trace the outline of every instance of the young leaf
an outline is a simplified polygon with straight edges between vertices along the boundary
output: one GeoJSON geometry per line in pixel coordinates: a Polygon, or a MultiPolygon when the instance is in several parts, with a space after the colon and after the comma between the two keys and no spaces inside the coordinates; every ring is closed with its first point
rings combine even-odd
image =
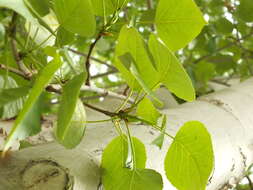
{"type": "Polygon", "coordinates": [[[94,9],[96,15],[103,16],[107,16],[114,13],[116,11],[118,11],[118,9],[124,7],[122,6],[126,5],[129,0],[92,0],[92,2],[94,9]]]}
{"type": "Polygon", "coordinates": [[[174,186],[179,190],[187,190],[191,189],[198,190],[204,190],[207,184],[208,179],[212,171],[214,162],[214,155],[210,135],[203,124],[197,121],[191,121],[184,124],[179,131],[176,136],[170,148],[169,149],[165,159],[165,169],[167,177],[174,186]]]}
{"type": "Polygon", "coordinates": [[[157,9],[155,23],[157,27],[158,35],[172,51],[175,51],[186,46],[190,42],[198,35],[203,27],[206,23],[199,9],[196,5],[193,0],[160,0],[157,9]]]}
{"type": "Polygon", "coordinates": [[[134,143],[135,165],[135,169],[130,169],[126,168],[126,163],[128,155],[128,141],[126,136],[120,136],[111,141],[111,142],[105,149],[103,153],[102,160],[102,167],[103,171],[102,180],[105,190],[130,190],[128,189],[135,190],[162,190],[162,179],[159,173],[158,173],[153,170],[145,169],[146,157],[146,153],[144,145],[136,138],[132,137],[133,145],[134,143]]]}
{"type": "Polygon", "coordinates": [[[58,19],[58,20],[62,27],[63,27],[67,30],[73,33],[77,33],[82,36],[91,36],[95,33],[96,25],[95,19],[91,2],[90,0],[54,0],[54,10],[58,19]]]}
{"type": "MultiPolygon", "coordinates": [[[[144,80],[137,68],[137,65],[135,61],[130,53],[126,53],[125,55],[119,56],[119,58],[123,64],[128,66],[131,73],[134,77],[138,83],[147,94],[148,95],[160,106],[164,105],[163,104],[157,97],[156,95],[149,86],[147,82],[145,81],[144,80]]],[[[153,89],[155,87],[154,85],[153,89]]]]}
{"type": "Polygon", "coordinates": [[[80,89],[85,80],[86,77],[84,73],[80,73],[82,74],[76,76],[71,80],[63,87],[63,91],[62,98],[58,113],[58,118],[56,132],[56,139],[63,145],[67,148],[73,148],[77,146],[80,142],[84,134],[85,130],[86,119],[86,115],[83,104],[82,104],[81,100],[79,100],[80,89]]]}
{"type": "Polygon", "coordinates": [[[160,77],[160,82],[162,83],[172,92],[178,97],[188,101],[193,101],[195,98],[195,91],[192,84],[191,80],[187,74],[183,67],[173,53],[164,45],[153,35],[151,35],[150,38],[149,43],[149,47],[152,54],[157,65],[157,69],[160,77]]]}
{"type": "Polygon", "coordinates": [[[152,140],[152,144],[158,146],[161,150],[163,145],[165,135],[164,135],[163,131],[164,133],[166,129],[167,119],[166,115],[164,115],[163,118],[161,129],[161,133],[153,142],[152,140]]]}
{"type": "Polygon", "coordinates": [[[59,69],[62,64],[60,60],[59,56],[56,56],[51,62],[46,65],[37,78],[33,87],[31,90],[27,99],[15,122],[11,131],[5,143],[4,151],[9,150],[7,149],[11,147],[13,141],[16,139],[22,140],[23,139],[30,135],[35,133],[34,130],[37,132],[39,130],[35,130],[33,125],[30,121],[32,117],[31,118],[31,114],[35,114],[35,111],[31,110],[33,109],[37,109],[37,105],[36,107],[35,104],[46,86],[50,81],[54,75],[55,72],[59,69]]]}
{"type": "Polygon", "coordinates": [[[145,98],[138,104],[137,109],[137,115],[139,116],[143,119],[150,122],[150,123],[157,124],[157,122],[158,120],[161,115],[157,110],[153,104],[148,98],[145,98]]]}
{"type": "Polygon", "coordinates": [[[131,72],[128,67],[120,62],[119,58],[127,53],[130,53],[132,57],[135,62],[136,67],[139,72],[140,77],[150,89],[154,88],[158,81],[158,77],[159,77],[157,72],[153,66],[152,62],[151,62],[145,47],[144,42],[141,36],[136,29],[131,27],[123,26],[120,32],[115,54],[116,54],[116,60],[114,63],[115,65],[122,74],[126,81],[130,86],[131,88],[140,89],[140,87],[136,82],[135,78],[131,72]]]}

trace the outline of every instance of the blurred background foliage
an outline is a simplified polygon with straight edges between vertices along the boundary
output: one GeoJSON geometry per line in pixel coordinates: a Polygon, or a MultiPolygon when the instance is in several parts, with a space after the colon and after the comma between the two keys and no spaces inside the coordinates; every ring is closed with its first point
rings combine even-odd
{"type": "MultiPolygon", "coordinates": [[[[192,80],[198,96],[206,94],[214,91],[209,82],[216,83],[221,85],[228,86],[231,79],[245,80],[253,75],[253,0],[195,0],[203,13],[205,18],[208,23],[197,38],[186,47],[175,53],[186,69],[192,80]]],[[[35,75],[52,58],[56,51],[60,49],[64,65],[55,77],[54,82],[62,84],[72,77],[71,67],[74,67],[81,72],[90,44],[94,39],[84,37],[70,33],[61,28],[57,29],[58,25],[56,18],[52,10],[52,2],[49,0],[28,0],[33,8],[53,30],[57,30],[57,35],[56,37],[46,30],[26,20],[21,16],[6,8],[0,8],[0,84],[0,88],[12,88],[22,86],[31,86],[30,82],[19,76],[12,73],[5,69],[1,69],[3,65],[7,67],[17,68],[15,57],[13,54],[13,43],[18,51],[19,58],[22,59],[26,69],[35,75]]],[[[142,34],[145,40],[148,40],[150,32],[154,31],[153,23],[155,15],[155,8],[159,0],[139,0],[130,2],[119,15],[119,20],[99,42],[96,46],[93,54],[91,67],[92,85],[120,93],[124,93],[127,87],[120,74],[112,65],[114,58],[114,50],[120,29],[125,24],[131,20],[135,26],[142,34]]],[[[0,107],[0,115],[2,119],[9,119],[16,116],[23,103],[23,99],[19,101],[0,107]]],[[[53,102],[57,102],[56,98],[53,94],[45,93],[43,113],[54,113],[56,109],[54,106],[49,106],[53,102]]],[[[252,190],[252,184],[250,178],[250,171],[247,176],[235,189],[242,190],[252,190]]],[[[101,99],[103,96],[88,92],[82,92],[85,99],[101,99]]],[[[97,30],[101,28],[104,21],[102,17],[96,17],[98,25],[97,30]]]]}

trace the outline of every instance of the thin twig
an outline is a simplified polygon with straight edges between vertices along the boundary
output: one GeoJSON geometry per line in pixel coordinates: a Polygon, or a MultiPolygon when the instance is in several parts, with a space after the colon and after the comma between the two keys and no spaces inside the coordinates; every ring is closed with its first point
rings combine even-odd
{"type": "Polygon", "coordinates": [[[107,72],[95,75],[96,76],[91,76],[90,79],[95,79],[103,77],[108,75],[113,74],[118,72],[118,70],[114,69],[112,70],[111,70],[107,72]]]}
{"type": "Polygon", "coordinates": [[[117,113],[110,112],[106,110],[104,110],[100,108],[94,106],[84,102],[83,104],[87,107],[101,113],[103,113],[103,114],[108,116],[111,117],[117,116],[117,113]]]}
{"type": "Polygon", "coordinates": [[[90,58],[95,47],[97,43],[102,37],[103,31],[100,31],[98,35],[94,42],[91,44],[87,55],[85,63],[85,67],[87,72],[87,76],[86,85],[90,85],[90,58]]]}
{"type": "Polygon", "coordinates": [[[17,69],[11,67],[5,66],[7,65],[0,64],[0,69],[5,70],[6,70],[15,74],[27,80],[30,80],[32,78],[30,76],[26,75],[21,71],[17,69]]]}
{"type": "Polygon", "coordinates": [[[248,175],[244,176],[246,177],[249,183],[250,190],[253,190],[253,184],[251,179],[248,175]]]}
{"type": "MultiPolygon", "coordinates": [[[[107,63],[106,62],[96,58],[92,56],[90,56],[90,60],[97,61],[95,62],[100,63],[107,66],[108,67],[112,69],[115,69],[115,67],[107,63]]],[[[87,54],[73,49],[72,48],[68,48],[68,50],[78,55],[85,57],[87,57],[87,54]]]]}
{"type": "MultiPolygon", "coordinates": [[[[84,85],[81,89],[81,91],[85,91],[94,92],[98,94],[104,95],[104,97],[107,96],[115,98],[121,100],[126,100],[127,97],[123,95],[118,94],[114,92],[106,90],[101,88],[93,87],[85,85],[85,87],[84,85]]],[[[133,104],[134,102],[134,100],[130,98],[129,100],[128,98],[128,103],[133,104]]]]}

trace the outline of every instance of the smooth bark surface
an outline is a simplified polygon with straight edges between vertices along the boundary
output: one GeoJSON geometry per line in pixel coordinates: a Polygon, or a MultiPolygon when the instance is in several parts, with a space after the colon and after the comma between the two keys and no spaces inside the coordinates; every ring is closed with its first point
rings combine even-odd
{"type": "MultiPolygon", "coordinates": [[[[213,174],[207,186],[207,190],[218,190],[231,185],[238,181],[242,176],[249,165],[253,163],[253,78],[241,84],[203,97],[192,103],[186,103],[180,106],[162,111],[168,116],[168,121],[167,132],[173,135],[175,135],[179,128],[185,122],[191,120],[198,120],[205,124],[212,136],[215,155],[215,166],[213,174]]],[[[73,190],[95,190],[100,188],[100,170],[99,166],[102,152],[104,148],[116,134],[111,122],[97,124],[90,124],[87,128],[85,137],[81,144],[74,150],[67,150],[56,143],[50,143],[26,149],[13,153],[8,159],[1,162],[0,171],[0,190],[6,190],[27,189],[31,190],[62,189],[71,189],[73,184],[73,190]],[[41,164],[41,160],[44,165],[36,166],[36,162],[41,164]],[[40,177],[37,176],[40,172],[40,177]]],[[[164,189],[173,189],[164,175],[164,158],[171,142],[170,138],[166,140],[162,150],[160,150],[150,143],[159,133],[147,126],[136,125],[131,127],[132,134],[142,140],[145,144],[148,156],[147,167],[157,170],[163,175],[164,185],[164,189]]],[[[89,120],[105,119],[107,117],[89,110],[89,120]]],[[[117,102],[109,100],[104,106],[111,109],[116,106],[117,102]]],[[[0,123],[0,126],[5,124],[0,123]]]]}

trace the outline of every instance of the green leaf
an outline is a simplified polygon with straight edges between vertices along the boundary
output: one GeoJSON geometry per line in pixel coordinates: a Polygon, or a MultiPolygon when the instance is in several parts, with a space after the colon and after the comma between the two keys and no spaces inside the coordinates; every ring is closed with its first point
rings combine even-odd
{"type": "Polygon", "coordinates": [[[167,119],[166,115],[164,115],[163,118],[161,129],[161,133],[157,138],[152,141],[152,144],[158,146],[161,150],[163,145],[165,135],[164,133],[166,129],[167,119]]]}
{"type": "Polygon", "coordinates": [[[0,7],[3,7],[8,8],[13,10],[24,17],[26,19],[30,21],[35,22],[35,19],[34,18],[25,5],[23,1],[24,0],[0,0],[0,7]]]}
{"type": "Polygon", "coordinates": [[[154,170],[148,169],[135,169],[137,170],[122,169],[120,176],[121,178],[119,182],[115,184],[113,184],[114,182],[112,181],[110,186],[106,186],[108,187],[104,189],[106,190],[119,190],[117,189],[124,190],[162,190],[163,188],[163,183],[162,178],[160,174],[154,170]]]}
{"type": "MultiPolygon", "coordinates": [[[[137,70],[137,65],[131,54],[127,53],[123,55],[119,57],[119,58],[124,65],[128,67],[131,73],[142,88],[147,94],[148,95],[159,105],[157,106],[162,106],[163,104],[158,98],[157,96],[152,90],[149,86],[147,82],[145,81],[144,80],[140,73],[142,72],[137,70]]],[[[154,85],[153,88],[155,87],[154,85]]]]}
{"type": "Polygon", "coordinates": [[[225,18],[220,18],[216,23],[216,28],[219,33],[226,35],[228,35],[232,33],[234,27],[232,23],[228,20],[225,18]]]}
{"type": "Polygon", "coordinates": [[[215,65],[211,64],[212,63],[201,62],[197,64],[194,70],[195,75],[197,79],[198,80],[204,83],[206,83],[215,76],[215,65]]]}
{"type": "Polygon", "coordinates": [[[75,33],[77,33],[82,36],[91,36],[95,33],[96,25],[95,19],[91,2],[90,0],[54,0],[54,9],[59,22],[61,25],[63,27],[70,32],[75,33]]]}
{"type": "Polygon", "coordinates": [[[96,15],[103,16],[107,16],[114,13],[114,12],[118,11],[119,8],[121,8],[126,5],[129,0],[92,0],[92,2],[94,9],[96,15]]]}
{"type": "Polygon", "coordinates": [[[76,76],[71,80],[63,87],[63,91],[62,98],[58,113],[58,118],[56,132],[56,137],[59,142],[67,148],[73,148],[77,146],[80,142],[81,141],[85,131],[86,118],[86,114],[82,103],[79,99],[80,89],[85,80],[86,77],[84,73],[80,73],[82,74],[76,76]]]}
{"type": "Polygon", "coordinates": [[[6,75],[7,76],[0,76],[0,106],[1,110],[0,117],[2,119],[9,119],[15,117],[23,107],[24,99],[19,96],[15,90],[12,91],[12,89],[14,89],[18,88],[18,86],[15,80],[11,77],[6,75]]]}
{"type": "Polygon", "coordinates": [[[153,35],[151,35],[150,38],[149,43],[149,47],[155,61],[160,78],[159,81],[163,83],[166,87],[178,97],[188,101],[193,101],[195,98],[195,91],[192,84],[191,80],[181,64],[180,64],[178,60],[172,52],[164,45],[153,35]]]}
{"type": "Polygon", "coordinates": [[[0,92],[0,107],[4,106],[6,104],[10,103],[19,99],[27,95],[30,89],[30,87],[28,86],[22,86],[24,87],[10,88],[6,89],[2,89],[0,92]]]}
{"type": "Polygon", "coordinates": [[[126,168],[127,164],[126,164],[128,156],[128,141],[126,136],[120,136],[111,141],[111,142],[105,149],[103,153],[102,160],[102,170],[103,168],[102,180],[105,190],[130,190],[128,189],[135,190],[162,190],[162,180],[161,175],[153,170],[145,169],[146,157],[146,153],[144,145],[136,138],[132,137],[133,145],[134,143],[135,165],[135,169],[130,169],[126,168]]]}
{"type": "Polygon", "coordinates": [[[30,121],[33,116],[30,116],[36,113],[37,112],[33,110],[39,110],[39,106],[36,106],[36,101],[38,104],[38,100],[45,87],[46,87],[54,75],[57,70],[59,69],[62,64],[60,60],[59,56],[56,56],[51,62],[46,65],[37,78],[33,87],[31,90],[27,99],[15,122],[11,131],[5,143],[4,151],[8,150],[8,149],[12,144],[15,139],[17,139],[21,140],[32,134],[33,134],[38,131],[33,125],[31,121],[30,121]]]}
{"type": "Polygon", "coordinates": [[[44,16],[48,14],[49,14],[50,10],[49,9],[49,0],[27,0],[29,1],[31,5],[38,14],[43,17],[44,16]]]}
{"type": "Polygon", "coordinates": [[[186,123],[181,127],[167,153],[165,160],[165,169],[167,177],[174,186],[179,190],[204,190],[206,187],[208,179],[213,169],[214,161],[214,155],[210,135],[207,130],[203,124],[197,121],[191,121],[186,123]]]}
{"type": "Polygon", "coordinates": [[[240,0],[240,5],[238,6],[238,10],[237,12],[239,17],[243,20],[247,22],[252,22],[253,20],[253,1],[251,0],[240,0]]]}
{"type": "Polygon", "coordinates": [[[56,43],[57,45],[62,46],[70,44],[74,39],[75,35],[74,37],[74,34],[66,30],[62,27],[59,27],[57,34],[56,43]]]}
{"type": "Polygon", "coordinates": [[[186,46],[190,42],[198,35],[203,27],[206,23],[200,11],[196,5],[193,0],[160,0],[157,9],[155,23],[157,27],[158,35],[172,51],[175,51],[186,46]]]}
{"type": "Polygon", "coordinates": [[[114,64],[122,74],[122,75],[131,88],[136,89],[140,89],[140,85],[137,84],[136,78],[131,72],[129,66],[131,65],[129,62],[128,66],[121,63],[119,59],[120,57],[125,55],[126,53],[130,53],[132,57],[136,64],[136,67],[139,72],[140,77],[150,89],[153,89],[157,84],[159,76],[152,63],[149,57],[145,47],[145,44],[141,36],[135,28],[131,27],[123,26],[120,32],[115,54],[116,54],[116,58],[114,64]]]}
{"type": "Polygon", "coordinates": [[[153,104],[148,98],[145,98],[138,104],[137,109],[137,115],[139,116],[143,119],[150,122],[150,123],[157,124],[157,122],[158,120],[161,115],[157,110],[153,104]]]}

